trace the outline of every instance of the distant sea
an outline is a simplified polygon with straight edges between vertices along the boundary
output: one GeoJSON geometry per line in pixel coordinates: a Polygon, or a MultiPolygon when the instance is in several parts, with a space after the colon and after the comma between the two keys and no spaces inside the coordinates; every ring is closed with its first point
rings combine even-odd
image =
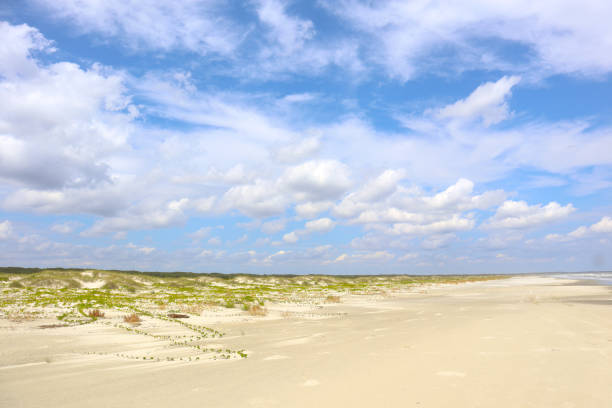
{"type": "Polygon", "coordinates": [[[590,272],[568,273],[562,273],[549,275],[552,277],[565,279],[578,280],[591,280],[595,281],[600,284],[608,285],[612,285],[612,272],[590,272]]]}

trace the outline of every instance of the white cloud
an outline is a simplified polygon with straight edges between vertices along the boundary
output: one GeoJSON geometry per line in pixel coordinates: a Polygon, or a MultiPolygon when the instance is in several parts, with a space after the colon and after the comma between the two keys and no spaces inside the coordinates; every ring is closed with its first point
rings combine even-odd
{"type": "Polygon", "coordinates": [[[336,223],[329,218],[320,218],[320,219],[309,221],[305,223],[305,229],[307,233],[314,232],[327,232],[331,230],[335,227],[336,223]]]}
{"type": "Polygon", "coordinates": [[[278,219],[276,220],[268,221],[263,223],[261,226],[261,231],[265,233],[266,234],[274,234],[279,232],[285,229],[286,224],[286,220],[284,219],[278,219]]]}
{"type": "Polygon", "coordinates": [[[74,221],[65,221],[67,222],[54,224],[51,226],[51,230],[62,234],[67,234],[72,233],[75,229],[79,228],[82,224],[78,222],[74,221]]]}
{"type": "Polygon", "coordinates": [[[206,242],[210,245],[220,245],[222,242],[220,238],[218,237],[212,237],[206,242]]]}
{"type": "Polygon", "coordinates": [[[385,198],[397,190],[399,181],[403,179],[406,171],[389,169],[384,171],[374,179],[369,181],[355,193],[349,197],[353,200],[367,202],[378,201],[385,198]]]}
{"type": "Polygon", "coordinates": [[[138,248],[138,252],[139,251],[147,255],[151,254],[152,252],[156,250],[156,248],[150,247],[140,247],[142,248],[138,248]]]}
{"type": "Polygon", "coordinates": [[[305,223],[304,229],[296,230],[286,234],[283,236],[283,240],[288,243],[294,243],[298,241],[300,237],[305,236],[309,234],[316,233],[325,233],[331,231],[337,223],[329,218],[320,218],[320,219],[309,221],[305,223]]]}
{"type": "Polygon", "coordinates": [[[12,233],[12,225],[10,221],[6,220],[2,222],[0,222],[0,239],[6,239],[10,237],[12,233]]]}
{"type": "Polygon", "coordinates": [[[146,255],[150,254],[156,250],[157,249],[152,247],[138,246],[131,242],[130,242],[125,245],[126,248],[130,249],[135,250],[146,255]]]}
{"type": "Polygon", "coordinates": [[[520,81],[520,77],[516,76],[504,76],[496,82],[488,82],[481,85],[467,97],[443,108],[438,111],[438,116],[445,119],[453,119],[464,120],[481,119],[485,126],[498,123],[509,117],[509,110],[506,100],[510,94],[512,87],[520,81]]]}
{"type": "Polygon", "coordinates": [[[206,237],[210,234],[211,230],[211,227],[203,227],[187,235],[193,240],[200,240],[206,237]]]}
{"type": "Polygon", "coordinates": [[[346,0],[324,4],[337,16],[348,21],[353,29],[367,36],[370,41],[363,41],[372,62],[380,64],[393,76],[406,80],[414,77],[424,71],[430,72],[439,69],[448,70],[450,65],[457,71],[482,68],[511,70],[527,72],[560,73],[599,74],[612,71],[612,56],[606,52],[612,45],[612,31],[605,16],[612,14],[612,5],[604,1],[590,1],[582,7],[577,7],[574,1],[570,0],[533,2],[526,0],[503,1],[492,4],[478,0],[463,1],[459,3],[447,2],[407,2],[399,0],[380,2],[369,2],[357,0],[346,0]],[[512,59],[516,54],[490,47],[491,42],[510,44],[524,49],[525,59],[512,59]]]}
{"type": "Polygon", "coordinates": [[[442,248],[448,246],[452,241],[456,239],[455,234],[450,233],[446,234],[433,235],[425,238],[421,243],[421,247],[425,249],[432,250],[442,248]]]}
{"type": "Polygon", "coordinates": [[[258,17],[268,41],[258,50],[257,69],[249,69],[242,72],[242,76],[270,77],[276,74],[284,74],[297,72],[318,73],[332,64],[356,73],[363,70],[359,55],[359,46],[353,38],[342,38],[331,43],[323,41],[317,41],[313,22],[288,12],[288,2],[280,0],[257,0],[255,4],[258,17]]]}
{"type": "Polygon", "coordinates": [[[81,235],[86,236],[92,236],[103,235],[119,231],[140,230],[144,230],[168,227],[181,224],[185,222],[187,218],[185,211],[190,204],[187,198],[171,201],[162,206],[157,203],[148,203],[140,207],[132,207],[127,213],[116,216],[104,218],[95,222],[93,226],[87,230],[82,232],[81,235]]]}
{"type": "Polygon", "coordinates": [[[438,234],[460,231],[467,231],[474,228],[475,222],[473,219],[463,218],[455,214],[452,217],[429,223],[422,224],[404,223],[395,223],[388,231],[389,233],[394,234],[419,235],[438,234]]]}
{"type": "Polygon", "coordinates": [[[213,209],[216,202],[216,198],[217,197],[213,196],[211,197],[201,198],[193,200],[193,204],[195,209],[200,212],[209,212],[213,209]]]}
{"type": "Polygon", "coordinates": [[[279,215],[283,213],[289,199],[283,195],[278,189],[275,183],[258,179],[254,184],[244,185],[232,187],[225,193],[222,199],[222,207],[228,210],[235,208],[247,215],[254,217],[265,217],[279,215]]]}
{"type": "Polygon", "coordinates": [[[353,254],[342,254],[335,258],[332,262],[382,262],[389,261],[395,258],[395,255],[387,251],[382,250],[380,251],[376,251],[364,252],[353,254]]]}
{"type": "Polygon", "coordinates": [[[565,242],[583,238],[595,236],[601,234],[605,234],[612,233],[612,217],[604,216],[597,222],[589,226],[581,226],[567,234],[548,234],[545,238],[550,241],[565,242]]]}
{"type": "Polygon", "coordinates": [[[286,234],[284,234],[283,239],[286,243],[294,243],[298,241],[299,239],[298,233],[295,231],[293,231],[286,234]]]}
{"type": "Polygon", "coordinates": [[[279,0],[257,0],[257,13],[260,21],[266,25],[270,31],[270,38],[280,46],[277,52],[284,53],[292,53],[302,48],[305,42],[314,36],[314,27],[311,21],[289,16],[286,12],[284,3],[279,0]]]}
{"type": "Polygon", "coordinates": [[[350,169],[344,164],[335,160],[313,160],[293,167],[289,167],[281,178],[281,183],[289,190],[295,193],[297,200],[302,201],[321,201],[338,198],[353,185],[350,179],[350,169]]]}
{"type": "Polygon", "coordinates": [[[295,211],[298,217],[307,219],[315,217],[321,213],[328,210],[333,206],[333,202],[329,201],[320,201],[318,202],[308,202],[299,204],[295,206],[295,211]]]}
{"type": "Polygon", "coordinates": [[[0,66],[5,66],[12,72],[0,72],[4,78],[0,78],[0,98],[4,103],[0,115],[0,178],[11,182],[39,188],[50,188],[90,186],[111,181],[107,161],[116,153],[125,148],[132,128],[131,122],[136,112],[126,95],[122,76],[98,65],[85,70],[74,64],[65,62],[43,65],[31,56],[31,51],[46,47],[47,42],[36,29],[23,25],[17,27],[3,22],[0,28],[0,42],[4,44],[12,43],[0,56],[0,66]],[[15,63],[12,58],[22,59],[15,63]]]}
{"type": "Polygon", "coordinates": [[[419,254],[417,253],[406,253],[398,258],[397,260],[400,262],[409,261],[415,259],[419,257],[419,254]]]}
{"type": "Polygon", "coordinates": [[[274,156],[280,163],[294,163],[307,158],[311,156],[319,150],[321,146],[320,139],[317,137],[307,137],[296,142],[282,147],[275,152],[274,156]]]}
{"type": "Polygon", "coordinates": [[[575,209],[571,203],[563,206],[555,202],[551,202],[544,206],[538,204],[530,206],[524,201],[517,201],[507,200],[497,210],[494,216],[489,219],[485,224],[485,228],[498,229],[516,229],[529,228],[561,220],[570,215],[575,209]]]}
{"type": "Polygon", "coordinates": [[[284,96],[281,100],[281,102],[286,103],[298,103],[309,102],[315,99],[316,99],[317,95],[312,93],[298,93],[294,94],[289,94],[284,96]]]}
{"type": "Polygon", "coordinates": [[[38,30],[25,24],[16,26],[4,21],[0,21],[0,38],[2,45],[0,48],[0,77],[11,79],[19,77],[28,77],[34,75],[39,71],[36,63],[32,56],[32,52],[39,51],[52,52],[51,42],[45,38],[38,30]]]}
{"type": "Polygon", "coordinates": [[[13,211],[26,209],[33,212],[61,214],[84,213],[106,216],[113,215],[123,208],[127,205],[125,196],[120,188],[104,189],[93,190],[95,189],[67,189],[63,191],[51,190],[38,190],[22,189],[8,195],[1,205],[6,209],[13,211]]]}
{"type": "Polygon", "coordinates": [[[591,224],[590,230],[597,233],[612,233],[612,219],[611,217],[605,216],[598,222],[592,225],[591,224]]]}
{"type": "Polygon", "coordinates": [[[239,45],[246,28],[229,22],[222,14],[224,3],[212,0],[204,2],[193,0],[175,2],[144,0],[110,0],[100,1],[58,0],[52,1],[32,0],[30,1],[50,11],[51,15],[76,27],[80,32],[100,34],[105,37],[117,38],[127,46],[133,49],[145,48],[170,52],[177,49],[186,50],[202,54],[211,53],[230,54],[239,45]]]}
{"type": "Polygon", "coordinates": [[[253,181],[254,177],[253,173],[246,170],[245,166],[242,164],[237,164],[224,171],[214,167],[210,168],[206,174],[202,176],[200,175],[195,175],[191,174],[182,176],[177,176],[173,177],[173,181],[180,183],[191,183],[195,184],[210,183],[220,183],[224,185],[230,185],[245,184],[253,181]]]}

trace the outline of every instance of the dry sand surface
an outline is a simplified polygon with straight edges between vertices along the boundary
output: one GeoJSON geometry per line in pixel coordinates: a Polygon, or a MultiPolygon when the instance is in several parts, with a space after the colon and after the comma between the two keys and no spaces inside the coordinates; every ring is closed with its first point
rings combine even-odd
{"type": "MultiPolygon", "coordinates": [[[[342,296],[342,303],[321,305],[311,314],[296,306],[296,313],[286,313],[283,318],[203,315],[202,319],[226,333],[219,346],[247,350],[249,358],[190,362],[171,361],[153,362],[117,358],[112,354],[144,352],[158,346],[146,336],[126,335],[117,328],[102,324],[43,329],[33,324],[0,321],[0,407],[423,407],[612,407],[612,287],[540,277],[520,277],[503,280],[438,286],[386,296],[342,296]]],[[[176,330],[169,326],[156,330],[176,330]]]]}

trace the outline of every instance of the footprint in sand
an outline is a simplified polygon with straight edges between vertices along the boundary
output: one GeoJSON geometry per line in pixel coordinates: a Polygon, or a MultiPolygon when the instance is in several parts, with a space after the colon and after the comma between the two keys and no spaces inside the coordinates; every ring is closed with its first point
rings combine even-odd
{"type": "Polygon", "coordinates": [[[310,379],[306,381],[301,385],[305,387],[310,387],[317,386],[320,384],[318,380],[312,379],[310,379]]]}

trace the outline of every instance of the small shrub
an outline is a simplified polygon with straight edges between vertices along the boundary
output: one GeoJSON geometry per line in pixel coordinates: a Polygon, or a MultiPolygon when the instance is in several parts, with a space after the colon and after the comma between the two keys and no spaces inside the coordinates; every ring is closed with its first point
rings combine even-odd
{"type": "Polygon", "coordinates": [[[65,282],[65,286],[64,287],[72,289],[78,289],[82,287],[81,283],[73,279],[69,279],[65,282]]]}
{"type": "Polygon", "coordinates": [[[259,305],[251,305],[248,310],[248,313],[253,316],[263,316],[267,315],[267,310],[259,305]]]}
{"type": "Polygon", "coordinates": [[[101,310],[97,309],[92,309],[94,310],[89,311],[88,316],[92,318],[102,318],[106,315],[101,310]]]}
{"type": "Polygon", "coordinates": [[[135,324],[136,323],[140,323],[141,321],[140,317],[135,313],[132,313],[132,314],[124,316],[124,322],[129,323],[135,324]]]}
{"type": "Polygon", "coordinates": [[[170,318],[181,319],[185,318],[189,318],[189,316],[185,314],[175,313],[169,313],[166,315],[170,318]]]}
{"type": "Polygon", "coordinates": [[[235,303],[232,301],[226,301],[226,304],[225,302],[224,307],[229,308],[233,308],[235,307],[235,303]]]}
{"type": "Polygon", "coordinates": [[[10,288],[24,288],[24,286],[21,282],[14,280],[9,285],[10,288]]]}
{"type": "Polygon", "coordinates": [[[325,300],[325,303],[341,303],[340,296],[332,295],[328,295],[325,300]]]}
{"type": "Polygon", "coordinates": [[[113,290],[115,290],[119,288],[119,287],[116,282],[110,281],[108,282],[102,286],[102,289],[113,290]]]}

